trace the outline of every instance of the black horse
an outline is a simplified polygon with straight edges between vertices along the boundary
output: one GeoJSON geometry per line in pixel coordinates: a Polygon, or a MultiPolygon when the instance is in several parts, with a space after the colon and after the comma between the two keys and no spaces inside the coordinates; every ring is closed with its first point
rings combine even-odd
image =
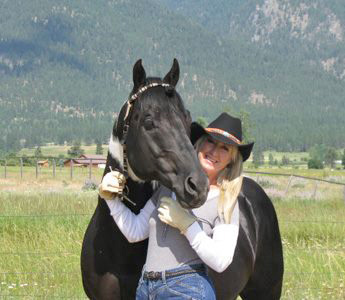
{"type": "MultiPolygon", "coordinates": [[[[194,150],[188,138],[189,134],[190,118],[174,88],[178,80],[179,68],[176,59],[172,68],[162,81],[157,78],[147,78],[139,60],[134,66],[133,75],[134,86],[130,99],[134,99],[133,107],[129,106],[130,100],[122,108],[110,142],[105,175],[111,168],[124,170],[127,159],[123,157],[123,146],[120,141],[125,142],[128,154],[128,172],[130,176],[127,181],[129,189],[129,198],[137,204],[124,203],[137,214],[153,193],[152,180],[156,180],[175,191],[178,199],[184,199],[181,205],[185,207],[196,207],[204,204],[208,182],[199,166],[194,150]]],[[[233,300],[239,295],[246,300],[274,300],[280,298],[283,278],[283,259],[282,246],[277,218],[273,205],[261,187],[251,179],[244,178],[241,192],[238,198],[240,214],[240,227],[238,240],[232,264],[222,273],[208,271],[214,282],[218,300],[233,300]]],[[[147,243],[143,242],[133,244],[129,244],[110,216],[108,207],[103,200],[99,198],[97,207],[85,235],[81,258],[81,263],[84,289],[90,299],[119,299],[126,300],[135,298],[135,290],[146,255],[147,243]]]]}
{"type": "Polygon", "coordinates": [[[282,287],[284,266],[283,259],[282,245],[276,213],[271,201],[263,190],[256,182],[244,176],[242,189],[237,199],[238,200],[240,216],[240,226],[238,239],[232,263],[222,274],[209,269],[209,273],[212,278],[216,288],[217,300],[234,300],[239,294],[243,300],[273,300],[280,299],[282,287]]]}
{"type": "MultiPolygon", "coordinates": [[[[123,201],[134,213],[138,213],[153,193],[153,182],[157,181],[175,192],[182,206],[191,208],[200,206],[205,202],[208,191],[208,178],[202,170],[194,149],[189,139],[191,119],[189,112],[185,109],[181,99],[175,88],[179,78],[179,65],[175,58],[172,68],[163,79],[155,78],[146,78],[146,74],[140,60],[135,63],[133,70],[133,78],[134,86],[129,98],[122,108],[113,128],[104,175],[112,169],[118,169],[129,174],[126,183],[127,197],[131,201],[123,201]]],[[[90,299],[134,299],[137,283],[146,257],[147,241],[131,244],[126,239],[119,230],[110,214],[108,207],[105,201],[99,197],[98,204],[84,237],[81,256],[81,267],[84,290],[90,299]]]]}

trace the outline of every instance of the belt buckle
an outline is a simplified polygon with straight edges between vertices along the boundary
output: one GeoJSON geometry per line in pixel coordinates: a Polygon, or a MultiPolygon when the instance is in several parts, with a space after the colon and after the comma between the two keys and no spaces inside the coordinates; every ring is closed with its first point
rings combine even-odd
{"type": "Polygon", "coordinates": [[[159,279],[161,278],[161,274],[162,273],[158,272],[151,271],[146,273],[146,277],[151,280],[159,279]]]}

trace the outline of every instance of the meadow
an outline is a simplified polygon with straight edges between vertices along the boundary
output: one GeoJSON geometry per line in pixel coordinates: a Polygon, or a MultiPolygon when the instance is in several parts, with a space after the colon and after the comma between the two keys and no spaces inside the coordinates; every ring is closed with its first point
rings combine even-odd
{"type": "MultiPolygon", "coordinates": [[[[83,189],[89,177],[88,169],[76,168],[71,181],[68,168],[56,169],[56,178],[52,177],[51,168],[41,169],[37,179],[35,175],[35,168],[24,168],[23,179],[20,179],[18,167],[9,167],[6,179],[0,174],[0,299],[86,299],[81,283],[80,266],[80,253],[83,236],[97,202],[97,194],[95,190],[83,189]]],[[[272,199],[278,215],[284,250],[285,271],[283,293],[282,299],[345,299],[345,217],[344,186],[292,177],[260,175],[250,173],[250,176],[261,184],[272,199]]],[[[311,171],[299,169],[293,171],[297,173],[330,180],[345,182],[344,171],[334,170],[311,171]]],[[[97,184],[101,177],[103,170],[93,168],[92,181],[97,184]]],[[[258,171],[276,171],[278,170],[260,169],[258,171]]],[[[290,170],[279,169],[280,174],[290,170]]]]}

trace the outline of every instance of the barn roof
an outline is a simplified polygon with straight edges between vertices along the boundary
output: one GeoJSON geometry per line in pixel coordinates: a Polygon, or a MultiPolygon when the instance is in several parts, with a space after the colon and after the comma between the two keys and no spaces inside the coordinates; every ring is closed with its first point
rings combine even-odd
{"type": "Polygon", "coordinates": [[[106,160],[106,157],[102,155],[92,154],[83,154],[78,158],[93,159],[91,160],[95,159],[106,160]]]}

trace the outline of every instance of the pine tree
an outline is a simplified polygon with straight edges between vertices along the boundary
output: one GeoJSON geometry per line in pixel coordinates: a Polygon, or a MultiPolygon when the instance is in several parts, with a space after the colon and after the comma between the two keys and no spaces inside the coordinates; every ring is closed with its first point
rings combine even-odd
{"type": "Polygon", "coordinates": [[[101,155],[103,154],[103,148],[101,142],[98,140],[96,140],[96,154],[101,155]]]}
{"type": "Polygon", "coordinates": [[[69,156],[74,157],[78,157],[83,154],[84,154],[84,150],[81,147],[81,143],[79,141],[75,141],[71,148],[67,152],[69,156]]]}
{"type": "Polygon", "coordinates": [[[253,137],[252,137],[251,133],[254,128],[254,125],[250,117],[250,116],[249,112],[242,110],[240,110],[239,117],[241,119],[242,127],[242,135],[243,141],[244,143],[248,143],[253,141],[253,137]]]}
{"type": "Polygon", "coordinates": [[[262,150],[258,148],[254,148],[253,153],[253,163],[256,169],[260,164],[261,166],[264,162],[264,156],[262,150]]]}
{"type": "Polygon", "coordinates": [[[35,150],[35,154],[34,154],[36,158],[41,157],[42,157],[42,153],[41,148],[42,147],[38,146],[37,147],[35,150]]]}
{"type": "Polygon", "coordinates": [[[289,158],[285,155],[283,155],[281,163],[283,165],[281,166],[288,165],[290,164],[290,162],[289,158]]]}

